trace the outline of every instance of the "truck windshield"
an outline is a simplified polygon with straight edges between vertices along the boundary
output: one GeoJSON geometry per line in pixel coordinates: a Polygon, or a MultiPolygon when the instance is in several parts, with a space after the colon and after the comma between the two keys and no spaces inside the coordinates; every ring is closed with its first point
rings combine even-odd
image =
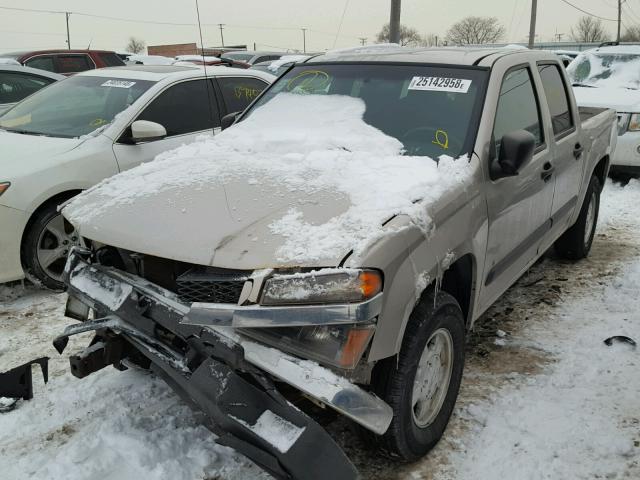
{"type": "Polygon", "coordinates": [[[86,135],[110,123],[117,114],[121,112],[134,102],[155,83],[151,81],[133,80],[91,76],[75,76],[56,83],[28,97],[0,117],[0,129],[26,134],[71,138],[86,135]]]}
{"type": "Polygon", "coordinates": [[[618,53],[614,54],[592,53],[585,53],[578,56],[568,67],[567,71],[573,84],[578,86],[599,87],[608,87],[634,89],[640,88],[640,54],[626,54],[618,53]]]}
{"type": "Polygon", "coordinates": [[[428,156],[435,159],[442,155],[456,157],[471,152],[484,95],[487,72],[480,69],[410,65],[340,63],[342,64],[318,64],[297,66],[282,77],[256,102],[247,114],[269,101],[282,92],[296,93],[302,95],[345,95],[362,99],[366,107],[363,119],[366,123],[399,140],[404,146],[406,155],[428,156]]]}

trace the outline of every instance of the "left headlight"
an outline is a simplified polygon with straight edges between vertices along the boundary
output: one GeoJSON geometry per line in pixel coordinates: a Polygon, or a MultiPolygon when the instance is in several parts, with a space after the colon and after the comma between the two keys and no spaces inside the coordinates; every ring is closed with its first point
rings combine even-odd
{"type": "Polygon", "coordinates": [[[306,273],[293,274],[289,275],[277,274],[267,280],[263,290],[260,303],[264,305],[286,305],[348,303],[355,303],[364,301],[372,298],[382,290],[382,276],[378,271],[372,270],[344,269],[325,269],[306,273]]]}
{"type": "Polygon", "coordinates": [[[636,113],[632,114],[631,114],[628,126],[628,131],[640,131],[640,114],[636,113]]]}

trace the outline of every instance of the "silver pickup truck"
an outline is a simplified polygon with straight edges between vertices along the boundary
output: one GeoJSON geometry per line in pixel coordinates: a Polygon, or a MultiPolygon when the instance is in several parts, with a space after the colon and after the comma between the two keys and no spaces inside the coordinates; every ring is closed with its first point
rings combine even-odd
{"type": "Polygon", "coordinates": [[[87,248],[73,248],[64,272],[69,294],[66,315],[81,322],[68,327],[53,343],[62,354],[70,335],[95,330],[95,338],[86,350],[70,357],[72,373],[80,378],[111,364],[120,369],[133,364],[153,370],[207,418],[220,443],[233,447],[278,478],[319,479],[357,478],[356,468],[326,432],[304,411],[307,404],[334,409],[359,425],[383,452],[398,460],[413,461],[427,453],[441,438],[454,408],[463,372],[465,335],[481,315],[552,245],[561,257],[578,260],[589,254],[597,221],[600,197],[617,133],[614,110],[577,108],[561,61],[553,53],[499,49],[386,49],[329,52],[292,66],[217,138],[176,151],[88,190],[63,208],[63,213],[87,241],[87,248]],[[415,183],[408,166],[416,165],[416,177],[430,171],[434,182],[415,183]],[[313,176],[299,172],[300,163],[315,161],[313,176]],[[271,170],[255,158],[265,155],[274,163],[271,170]],[[333,192],[328,177],[350,193],[333,192]]]}

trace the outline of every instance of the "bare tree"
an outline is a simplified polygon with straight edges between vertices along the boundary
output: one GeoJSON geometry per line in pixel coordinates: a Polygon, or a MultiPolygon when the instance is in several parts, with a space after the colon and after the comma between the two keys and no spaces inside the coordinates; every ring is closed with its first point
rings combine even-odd
{"type": "Polygon", "coordinates": [[[640,42],[640,26],[634,25],[635,26],[628,27],[624,33],[621,37],[621,41],[626,42],[640,42]]]}
{"type": "Polygon", "coordinates": [[[505,35],[505,28],[496,17],[488,17],[468,16],[452,26],[447,33],[446,39],[450,44],[459,45],[494,43],[500,40],[505,35]]]}
{"type": "Polygon", "coordinates": [[[606,41],[609,37],[604,28],[602,20],[600,19],[589,16],[582,16],[574,27],[571,28],[570,37],[577,42],[589,42],[589,43],[606,41]]]}
{"type": "MultiPolygon", "coordinates": [[[[413,46],[417,45],[421,43],[421,39],[420,35],[416,29],[404,25],[400,25],[400,46],[413,46]]],[[[389,29],[390,28],[388,23],[383,26],[382,30],[378,33],[376,39],[378,43],[386,43],[390,41],[389,29]]]]}
{"type": "Polygon", "coordinates": [[[145,50],[146,46],[145,42],[142,40],[131,36],[125,48],[126,51],[136,54],[142,53],[145,50]]]}
{"type": "Polygon", "coordinates": [[[442,44],[442,41],[437,35],[433,34],[428,34],[424,36],[423,36],[420,42],[420,45],[423,46],[429,47],[438,46],[442,44]]]}

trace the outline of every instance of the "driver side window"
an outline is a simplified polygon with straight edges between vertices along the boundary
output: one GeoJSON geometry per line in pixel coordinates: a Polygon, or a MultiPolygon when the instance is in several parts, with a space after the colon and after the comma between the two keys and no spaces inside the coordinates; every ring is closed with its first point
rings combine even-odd
{"type": "Polygon", "coordinates": [[[502,137],[507,134],[517,130],[525,130],[534,135],[536,142],[536,148],[544,143],[544,135],[542,129],[542,124],[538,102],[533,85],[531,73],[528,67],[524,67],[508,72],[504,77],[500,93],[493,132],[495,151],[495,157],[499,157],[502,137]]]}

